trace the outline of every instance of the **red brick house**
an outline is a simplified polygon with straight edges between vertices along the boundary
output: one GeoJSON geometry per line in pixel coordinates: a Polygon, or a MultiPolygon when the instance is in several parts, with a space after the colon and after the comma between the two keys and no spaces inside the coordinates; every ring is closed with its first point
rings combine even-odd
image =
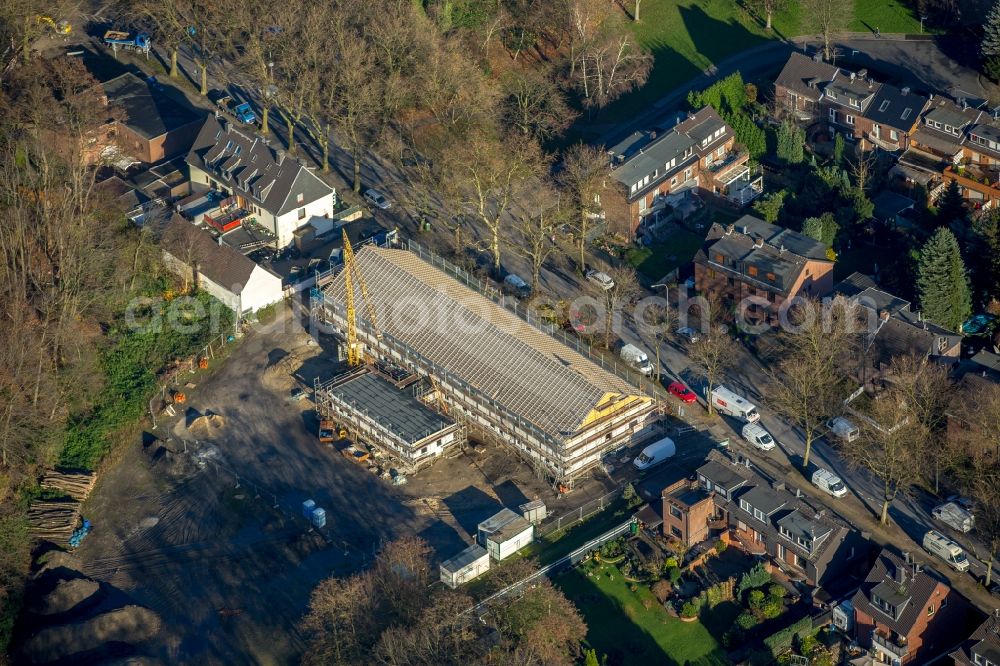
{"type": "Polygon", "coordinates": [[[614,190],[610,195],[623,197],[625,204],[626,227],[629,236],[633,236],[643,220],[651,216],[655,218],[670,201],[670,195],[692,190],[718,195],[738,205],[749,204],[762,190],[762,176],[751,171],[748,152],[736,146],[733,132],[712,107],[704,107],[678,123],[665,133],[654,131],[636,132],[608,150],[611,163],[611,178],[606,187],[614,190]]]}
{"type": "Polygon", "coordinates": [[[908,561],[883,548],[862,585],[852,599],[854,614],[856,639],[861,646],[870,649],[876,662],[895,665],[925,663],[930,659],[955,644],[954,627],[964,623],[967,604],[937,573],[908,561]]]}
{"type": "Polygon", "coordinates": [[[823,244],[805,235],[769,223],[746,214],[734,223],[725,227],[715,224],[709,229],[705,244],[694,258],[695,289],[701,294],[710,296],[731,307],[737,308],[735,313],[748,321],[776,322],[781,304],[800,295],[820,298],[833,290],[833,262],[827,257],[826,248],[823,244]]]}
{"type": "Polygon", "coordinates": [[[801,121],[816,120],[821,113],[819,105],[823,97],[823,87],[838,77],[840,69],[822,60],[819,53],[811,57],[801,53],[793,52],[775,81],[775,112],[778,116],[789,114],[801,121]]]}

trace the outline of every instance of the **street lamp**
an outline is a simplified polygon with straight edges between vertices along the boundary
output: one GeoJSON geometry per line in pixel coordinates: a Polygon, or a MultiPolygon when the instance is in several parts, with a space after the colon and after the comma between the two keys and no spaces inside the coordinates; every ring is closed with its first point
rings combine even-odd
{"type": "Polygon", "coordinates": [[[921,15],[920,18],[920,34],[923,34],[923,26],[925,19],[926,21],[927,16],[921,15]]]}
{"type": "Polygon", "coordinates": [[[273,70],[274,62],[270,60],[267,64],[269,69],[269,82],[273,84],[273,70]]]}

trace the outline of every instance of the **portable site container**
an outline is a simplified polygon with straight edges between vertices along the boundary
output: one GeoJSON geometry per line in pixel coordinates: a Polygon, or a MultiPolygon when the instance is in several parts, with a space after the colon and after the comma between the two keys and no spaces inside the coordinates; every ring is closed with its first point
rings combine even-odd
{"type": "Polygon", "coordinates": [[[319,507],[317,507],[313,510],[311,518],[314,527],[321,528],[326,525],[326,513],[324,509],[319,507]]]}
{"type": "Polygon", "coordinates": [[[302,504],[302,516],[308,519],[311,519],[313,511],[316,507],[315,501],[311,499],[306,499],[302,504]]]}
{"type": "Polygon", "coordinates": [[[518,515],[515,520],[507,524],[499,530],[487,537],[487,550],[493,559],[500,561],[512,555],[532,542],[534,533],[534,526],[522,517],[518,515]]]}
{"type": "Polygon", "coordinates": [[[538,524],[546,518],[547,514],[547,508],[543,500],[535,500],[518,506],[522,516],[529,522],[533,524],[538,524]]]}
{"type": "Polygon", "coordinates": [[[453,589],[465,583],[474,579],[490,569],[490,556],[486,549],[477,544],[473,544],[454,557],[440,564],[440,578],[442,583],[453,589]]]}

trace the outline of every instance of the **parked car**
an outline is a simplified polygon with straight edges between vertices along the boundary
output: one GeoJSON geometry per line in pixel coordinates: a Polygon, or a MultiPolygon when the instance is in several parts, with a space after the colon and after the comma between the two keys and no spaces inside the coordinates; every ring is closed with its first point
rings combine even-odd
{"type": "Polygon", "coordinates": [[[854,442],[860,435],[860,431],[858,427],[849,420],[843,417],[836,417],[827,421],[826,426],[829,428],[830,432],[840,439],[847,442],[854,442]]]}
{"type": "Polygon", "coordinates": [[[660,464],[676,454],[676,446],[672,439],[668,437],[660,440],[644,448],[642,452],[633,460],[633,464],[636,469],[642,471],[660,464]]]}
{"type": "Polygon", "coordinates": [[[776,443],[772,437],[764,427],[755,422],[753,423],[747,423],[742,430],[742,437],[747,441],[757,448],[763,451],[770,451],[776,447],[776,443]]]}
{"type": "Polygon", "coordinates": [[[595,269],[588,269],[585,274],[586,279],[606,291],[614,288],[615,284],[612,278],[607,274],[595,269]]]}
{"type": "Polygon", "coordinates": [[[942,560],[957,571],[964,572],[969,569],[970,563],[964,550],[955,542],[935,530],[930,530],[925,535],[922,542],[923,547],[929,552],[942,560]]]}
{"type": "Polygon", "coordinates": [[[677,334],[691,344],[697,343],[701,337],[700,333],[696,330],[690,327],[682,327],[677,330],[677,334]]]}
{"type": "Polygon", "coordinates": [[[515,295],[520,298],[526,298],[530,296],[531,290],[530,285],[517,275],[512,273],[504,278],[503,286],[506,291],[515,295]]]}
{"type": "Polygon", "coordinates": [[[692,403],[696,401],[696,394],[687,387],[682,382],[673,382],[667,386],[667,391],[685,403],[692,403]]]}
{"type": "Polygon", "coordinates": [[[392,204],[388,200],[382,193],[372,188],[368,188],[364,193],[364,197],[366,201],[382,210],[386,210],[390,209],[392,204]]]}
{"type": "Polygon", "coordinates": [[[654,369],[646,353],[634,345],[630,344],[625,344],[620,351],[620,357],[631,367],[637,370],[649,378],[653,373],[654,369]]]}
{"type": "Polygon", "coordinates": [[[975,524],[975,519],[973,514],[954,502],[947,502],[932,509],[931,514],[933,518],[945,524],[962,533],[967,533],[971,531],[975,524]]]}
{"type": "Polygon", "coordinates": [[[822,468],[816,470],[811,477],[812,483],[824,491],[837,498],[845,496],[848,492],[847,488],[841,478],[830,471],[822,468]]]}

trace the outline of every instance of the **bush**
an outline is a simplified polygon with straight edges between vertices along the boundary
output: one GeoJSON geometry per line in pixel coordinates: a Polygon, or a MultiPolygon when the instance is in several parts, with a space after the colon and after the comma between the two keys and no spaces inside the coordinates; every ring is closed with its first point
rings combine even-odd
{"type": "Polygon", "coordinates": [[[682,575],[681,569],[675,566],[667,570],[667,576],[672,586],[677,586],[678,582],[679,582],[682,575]]]}
{"type": "Polygon", "coordinates": [[[748,630],[757,625],[758,621],[752,612],[742,612],[736,619],[736,623],[739,628],[743,630],[748,630]]]}
{"type": "Polygon", "coordinates": [[[760,608],[759,612],[761,617],[766,620],[775,618],[782,614],[783,608],[782,604],[778,601],[769,598],[760,608]]]}
{"type": "Polygon", "coordinates": [[[664,569],[667,570],[679,567],[679,563],[676,557],[671,556],[666,558],[664,565],[664,569]]]}
{"type": "Polygon", "coordinates": [[[772,577],[763,563],[758,563],[749,571],[741,577],[736,590],[737,595],[742,596],[745,591],[752,589],[763,587],[772,581],[772,577]]]}
{"type": "Polygon", "coordinates": [[[777,583],[773,583],[767,587],[767,594],[770,598],[779,600],[783,599],[785,595],[785,591],[784,587],[777,583]]]}
{"type": "Polygon", "coordinates": [[[717,554],[722,554],[727,549],[728,545],[724,540],[718,540],[714,545],[714,549],[717,554]]]}
{"type": "Polygon", "coordinates": [[[690,618],[697,617],[700,609],[698,604],[693,600],[689,600],[683,604],[679,615],[684,618],[690,618]]]}
{"type": "Polygon", "coordinates": [[[750,590],[747,601],[747,604],[750,609],[756,611],[761,609],[765,603],[767,598],[764,592],[758,589],[750,590]]]}
{"type": "Polygon", "coordinates": [[[660,603],[664,602],[672,595],[673,587],[668,580],[660,579],[651,586],[651,591],[660,603]]]}
{"type": "Polygon", "coordinates": [[[812,630],[812,618],[806,617],[788,627],[763,640],[764,645],[769,649],[772,655],[777,654],[791,647],[796,636],[808,633],[812,630]]]}

